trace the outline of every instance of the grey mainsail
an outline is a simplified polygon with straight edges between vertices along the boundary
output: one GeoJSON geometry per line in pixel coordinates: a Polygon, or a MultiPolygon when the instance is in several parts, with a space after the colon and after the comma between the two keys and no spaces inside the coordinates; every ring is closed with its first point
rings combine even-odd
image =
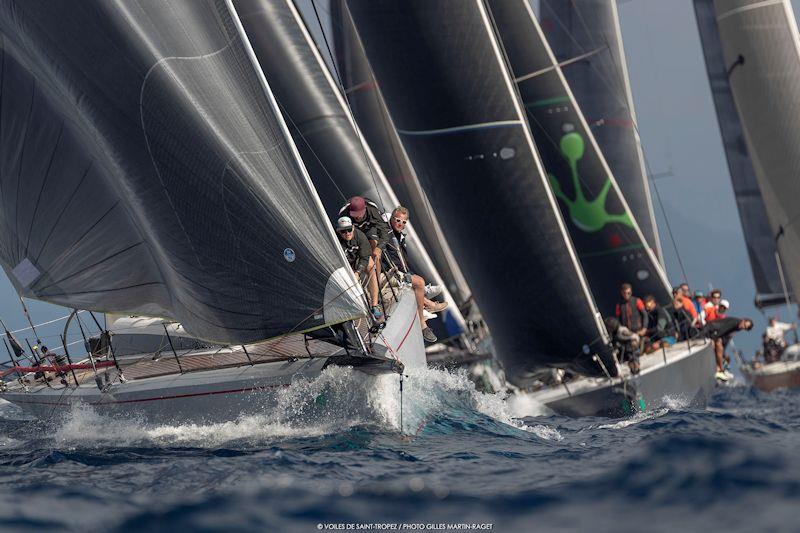
{"type": "Polygon", "coordinates": [[[490,329],[499,356],[512,380],[524,381],[527,372],[544,365],[564,366],[589,375],[603,375],[604,369],[591,357],[596,353],[609,372],[616,373],[603,328],[532,141],[526,120],[482,1],[413,0],[409,1],[350,1],[347,5],[396,129],[453,249],[490,329]]]}
{"type": "MultiPolygon", "coordinates": [[[[270,86],[283,113],[318,193],[328,212],[334,217],[350,197],[357,194],[371,198],[388,211],[400,204],[367,144],[363,142],[360,133],[349,112],[347,105],[305,26],[292,0],[233,0],[260,64],[270,82],[270,86]]],[[[407,231],[409,258],[416,272],[431,284],[443,284],[441,278],[412,226],[407,231]]],[[[464,318],[448,291],[444,297],[453,304],[445,312],[447,321],[453,321],[452,334],[462,333],[465,329],[464,318]]]]}
{"type": "Polygon", "coordinates": [[[0,1],[0,32],[2,36],[2,98],[0,116],[0,262],[20,294],[62,305],[118,313],[155,315],[179,320],[192,335],[217,342],[243,343],[347,320],[365,313],[341,251],[270,92],[229,2],[192,0],[123,2],[84,1],[75,3],[0,1]]]}
{"type": "Polygon", "coordinates": [[[615,0],[582,0],[578,2],[561,0],[541,0],[541,26],[545,36],[608,164],[646,241],[662,264],[663,260],[647,179],[647,175],[636,120],[615,0]]]}
{"type": "Polygon", "coordinates": [[[759,185],[754,166],[749,153],[742,124],[739,117],[729,81],[729,70],[732,66],[731,75],[738,76],[737,70],[742,67],[735,57],[733,63],[728,65],[724,58],[713,0],[695,0],[694,5],[706,66],[731,179],[757,293],[756,306],[761,307],[783,304],[785,299],[776,258],[775,234],[770,226],[764,201],[759,185]]]}
{"type": "Polygon", "coordinates": [[[471,302],[471,293],[434,212],[397,134],[367,60],[351,19],[339,0],[330,3],[338,72],[341,77],[353,114],[394,190],[403,203],[412,207],[413,225],[458,305],[463,306],[471,302]]]}
{"type": "Polygon", "coordinates": [[[489,6],[526,110],[532,134],[554,192],[560,202],[562,212],[594,298],[603,315],[612,315],[619,298],[619,286],[625,282],[631,283],[637,295],[653,294],[663,305],[670,300],[669,284],[664,273],[641,233],[589,128],[551,51],[527,0],[488,0],[489,6]]]}

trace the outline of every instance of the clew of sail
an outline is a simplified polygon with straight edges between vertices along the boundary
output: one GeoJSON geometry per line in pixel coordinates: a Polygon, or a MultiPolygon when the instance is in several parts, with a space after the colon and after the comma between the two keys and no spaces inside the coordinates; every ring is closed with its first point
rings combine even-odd
{"type": "Polygon", "coordinates": [[[524,383],[528,372],[544,365],[561,366],[592,375],[616,372],[607,343],[607,338],[531,139],[526,120],[482,1],[415,0],[402,2],[369,2],[349,1],[347,5],[391,117],[405,149],[430,200],[492,334],[497,353],[512,380],[524,383]]]}
{"type": "MultiPolygon", "coordinates": [[[[322,201],[328,212],[335,215],[350,196],[357,194],[379,201],[387,211],[399,206],[399,202],[371,151],[362,138],[336,83],[331,76],[292,0],[267,1],[263,0],[233,0],[263,71],[271,83],[271,88],[282,111],[287,118],[287,124],[322,201]]],[[[407,228],[408,252],[415,271],[432,284],[442,284],[441,278],[412,226],[407,228]]],[[[465,330],[464,318],[447,292],[444,297],[453,305],[446,311],[455,325],[453,335],[465,330]]]]}
{"type": "Polygon", "coordinates": [[[729,69],[733,67],[730,74],[737,77],[740,73],[736,70],[742,67],[735,58],[730,66],[726,63],[723,53],[713,0],[695,0],[694,5],[706,66],[731,179],[757,293],[756,306],[761,307],[783,304],[785,298],[776,256],[775,234],[770,226],[767,211],[753,163],[750,157],[742,123],[738,115],[729,79],[729,69]]]}
{"type": "Polygon", "coordinates": [[[661,304],[670,301],[670,288],[664,272],[642,235],[578,105],[547,43],[527,0],[488,0],[489,5],[527,113],[532,134],[555,196],[559,199],[563,215],[595,301],[604,315],[612,315],[619,298],[619,286],[625,282],[631,283],[637,295],[653,294],[661,304]]]}
{"type": "Polygon", "coordinates": [[[179,320],[192,335],[217,342],[244,343],[360,317],[366,311],[341,251],[260,70],[256,67],[233,8],[227,2],[194,0],[122,2],[87,1],[72,3],[0,1],[0,32],[2,36],[2,106],[0,110],[0,261],[17,289],[26,296],[64,305],[114,313],[155,315],[179,320]]]}

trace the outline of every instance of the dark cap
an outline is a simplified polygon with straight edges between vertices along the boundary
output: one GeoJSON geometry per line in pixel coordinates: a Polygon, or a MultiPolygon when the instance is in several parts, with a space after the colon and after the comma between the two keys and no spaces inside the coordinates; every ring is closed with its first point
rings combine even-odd
{"type": "Polygon", "coordinates": [[[366,211],[366,203],[363,197],[355,196],[350,199],[349,206],[349,212],[350,216],[359,219],[365,215],[366,211]]]}

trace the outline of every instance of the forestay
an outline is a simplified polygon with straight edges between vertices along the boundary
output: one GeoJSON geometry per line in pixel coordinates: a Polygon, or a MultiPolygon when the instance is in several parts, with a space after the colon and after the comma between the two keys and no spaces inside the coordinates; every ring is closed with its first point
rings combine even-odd
{"type": "Polygon", "coordinates": [[[492,333],[497,353],[512,380],[523,382],[527,372],[543,365],[559,365],[593,375],[603,375],[603,369],[591,357],[598,352],[609,372],[615,372],[606,337],[528,131],[527,124],[482,1],[415,0],[400,2],[347,2],[351,14],[396,129],[445,232],[492,333]]]}
{"type": "Polygon", "coordinates": [[[670,300],[669,286],[663,270],[645,241],[585,120],[545,40],[539,24],[526,0],[489,0],[489,5],[528,116],[528,122],[554,194],[558,200],[571,237],[598,307],[604,315],[612,315],[619,298],[619,286],[625,282],[631,283],[637,295],[653,294],[663,305],[670,300]]]}
{"type": "Polygon", "coordinates": [[[334,235],[292,143],[231,6],[223,1],[173,0],[51,2],[3,0],[0,4],[0,29],[3,43],[0,151],[0,260],[16,288],[24,295],[67,306],[118,313],[155,315],[179,320],[192,335],[217,342],[242,343],[347,320],[364,313],[334,235]]]}
{"type": "Polygon", "coordinates": [[[757,293],[755,303],[758,307],[783,304],[785,298],[776,259],[776,248],[774,234],[769,223],[767,212],[745,139],[742,124],[738,116],[728,77],[729,67],[733,75],[741,65],[735,61],[729,66],[725,63],[714,9],[713,0],[695,0],[694,5],[707,71],[733,188],[757,293]]]}

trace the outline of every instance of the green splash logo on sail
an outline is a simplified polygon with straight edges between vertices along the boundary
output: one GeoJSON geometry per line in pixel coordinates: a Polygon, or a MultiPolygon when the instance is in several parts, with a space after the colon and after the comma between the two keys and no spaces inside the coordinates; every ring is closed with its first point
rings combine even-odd
{"type": "Polygon", "coordinates": [[[562,137],[560,143],[560,150],[562,154],[568,161],[572,176],[572,181],[576,196],[574,200],[569,198],[562,190],[559,182],[553,174],[548,174],[551,186],[557,198],[563,200],[568,207],[570,218],[577,227],[586,232],[593,233],[599,231],[607,224],[616,222],[633,228],[633,223],[627,213],[615,214],[608,213],[606,209],[606,200],[611,187],[611,179],[607,179],[599,194],[591,201],[587,199],[581,187],[578,171],[578,161],[584,156],[585,146],[582,136],[575,132],[569,132],[562,137]]]}

